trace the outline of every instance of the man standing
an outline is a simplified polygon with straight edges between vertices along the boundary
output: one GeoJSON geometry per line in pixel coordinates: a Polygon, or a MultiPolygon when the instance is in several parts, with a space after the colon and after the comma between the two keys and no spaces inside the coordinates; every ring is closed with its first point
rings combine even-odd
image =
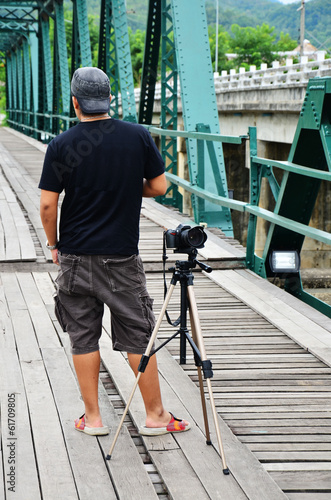
{"type": "MultiPolygon", "coordinates": [[[[53,260],[60,268],[57,280],[57,312],[63,327],[70,336],[73,359],[85,407],[84,415],[75,421],[75,428],[89,435],[107,434],[110,430],[103,425],[98,403],[98,385],[100,361],[99,340],[101,333],[104,304],[110,307],[113,349],[126,352],[133,371],[137,374],[141,356],[145,351],[154,326],[154,317],[141,260],[138,253],[139,221],[142,197],[152,197],[165,194],[166,184],[163,161],[150,135],[142,126],[113,119],[109,117],[110,85],[107,75],[98,68],[80,68],[74,72],[71,84],[72,99],[79,124],[53,139],[48,146],[40,182],[41,193],[40,214],[53,260]],[[59,195],[63,190],[65,194],[62,204],[58,238],[57,221],[59,195]]],[[[163,406],[160,391],[156,358],[152,356],[139,384],[146,410],[146,422],[139,432],[149,435],[188,430],[191,426],[188,422],[174,418],[163,406]]]]}

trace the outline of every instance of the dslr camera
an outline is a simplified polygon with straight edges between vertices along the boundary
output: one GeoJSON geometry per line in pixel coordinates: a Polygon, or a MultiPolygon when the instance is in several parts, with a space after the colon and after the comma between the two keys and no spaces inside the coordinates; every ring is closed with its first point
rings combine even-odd
{"type": "Polygon", "coordinates": [[[192,227],[188,225],[179,224],[176,229],[169,229],[164,233],[165,237],[166,246],[170,249],[174,249],[174,253],[191,253],[195,249],[204,247],[204,244],[207,239],[207,235],[204,231],[203,227],[199,226],[192,227]]]}

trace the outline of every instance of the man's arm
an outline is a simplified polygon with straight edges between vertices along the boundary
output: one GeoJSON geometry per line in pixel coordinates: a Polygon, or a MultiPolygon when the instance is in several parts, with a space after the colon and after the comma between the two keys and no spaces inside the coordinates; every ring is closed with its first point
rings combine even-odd
{"type": "Polygon", "coordinates": [[[167,189],[167,184],[165,175],[164,173],[152,179],[146,180],[148,179],[144,179],[143,188],[143,197],[152,197],[161,196],[165,194],[167,189]]]}
{"type": "MultiPolygon", "coordinates": [[[[57,237],[57,221],[58,205],[59,193],[53,192],[51,191],[41,190],[40,207],[40,215],[43,227],[45,231],[46,237],[49,245],[52,246],[56,244],[58,240],[57,237]]],[[[53,260],[54,263],[58,264],[57,253],[57,249],[51,251],[53,260]]]]}

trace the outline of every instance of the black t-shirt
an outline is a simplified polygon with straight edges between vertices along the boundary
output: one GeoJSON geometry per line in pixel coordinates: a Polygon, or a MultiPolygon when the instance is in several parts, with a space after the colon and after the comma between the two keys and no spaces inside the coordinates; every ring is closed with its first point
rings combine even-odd
{"type": "Polygon", "coordinates": [[[143,126],[113,119],[82,122],[53,139],[47,148],[39,188],[49,191],[60,193],[64,190],[65,194],[61,208],[59,248],[63,253],[100,255],[105,254],[134,255],[138,253],[139,221],[142,197],[143,179],[152,179],[164,173],[164,162],[149,133],[143,126]]]}

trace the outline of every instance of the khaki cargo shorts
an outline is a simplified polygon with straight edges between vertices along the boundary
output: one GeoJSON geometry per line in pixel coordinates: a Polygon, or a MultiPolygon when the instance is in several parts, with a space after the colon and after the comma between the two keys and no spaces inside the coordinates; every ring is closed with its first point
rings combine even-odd
{"type": "Polygon", "coordinates": [[[79,255],[63,254],[59,252],[58,256],[60,268],[56,281],[57,289],[57,296],[55,300],[55,311],[63,329],[70,335],[72,354],[85,354],[99,350],[99,341],[102,331],[102,320],[105,304],[109,307],[111,314],[111,331],[114,350],[124,351],[135,354],[144,354],[154,327],[155,320],[152,308],[153,303],[146,288],[146,279],[140,255],[124,256],[98,255],[79,255]]]}

